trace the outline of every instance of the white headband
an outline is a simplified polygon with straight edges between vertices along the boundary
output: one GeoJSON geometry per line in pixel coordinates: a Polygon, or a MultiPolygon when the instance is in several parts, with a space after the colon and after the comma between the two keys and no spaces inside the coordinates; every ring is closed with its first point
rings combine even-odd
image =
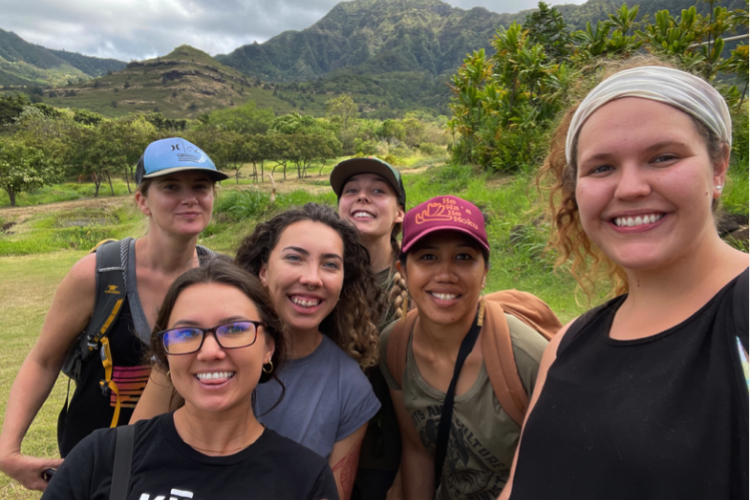
{"type": "Polygon", "coordinates": [[[637,97],[661,102],[675,107],[701,121],[724,142],[731,146],[731,119],[726,102],[717,90],[703,80],[684,71],[658,66],[646,66],[622,71],[603,81],[590,92],[579,106],[571,122],[566,139],[566,159],[569,165],[573,163],[572,152],[579,131],[588,118],[599,108],[610,101],[624,97],[637,97]]]}

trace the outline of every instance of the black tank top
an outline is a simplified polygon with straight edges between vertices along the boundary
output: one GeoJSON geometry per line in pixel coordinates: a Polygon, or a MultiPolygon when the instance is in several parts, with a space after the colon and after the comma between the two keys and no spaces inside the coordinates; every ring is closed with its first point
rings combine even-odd
{"type": "MultiPolygon", "coordinates": [[[[105,379],[105,372],[98,353],[94,356],[90,357],[81,369],[81,384],[77,386],[67,409],[63,408],[58,420],[58,441],[61,457],[65,457],[77,443],[96,429],[110,427],[114,412],[116,401],[115,393],[101,391],[99,381],[105,379]]],[[[108,335],[114,365],[113,377],[121,396],[121,408],[118,425],[127,424],[148,380],[150,373],[150,366],[145,361],[147,347],[134,332],[134,324],[129,299],[125,299],[119,317],[108,335]]]]}
{"type": "Polygon", "coordinates": [[[527,421],[521,441],[511,498],[515,500],[581,499],[748,499],[748,384],[741,360],[748,343],[748,270],[744,271],[691,317],[675,327],[646,338],[624,341],[609,338],[611,322],[626,296],[619,297],[579,318],[571,327],[559,347],[556,360],[551,366],[541,395],[527,421]]]}

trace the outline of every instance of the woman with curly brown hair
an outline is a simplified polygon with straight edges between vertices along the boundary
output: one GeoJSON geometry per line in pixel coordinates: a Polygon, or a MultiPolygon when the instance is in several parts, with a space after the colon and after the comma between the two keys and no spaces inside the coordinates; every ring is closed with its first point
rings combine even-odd
{"type": "Polygon", "coordinates": [[[350,497],[362,441],[369,421],[378,411],[380,404],[362,370],[377,363],[378,324],[382,313],[379,288],[375,284],[368,254],[355,228],[341,219],[328,207],[310,203],[301,208],[289,210],[257,225],[254,232],[243,240],[234,261],[241,267],[258,276],[269,291],[275,307],[291,337],[292,347],[287,365],[278,375],[286,390],[286,396],[278,406],[273,407],[283,389],[281,385],[273,382],[258,388],[255,406],[261,422],[283,435],[307,446],[330,461],[342,500],[350,497]]]}
{"type": "Polygon", "coordinates": [[[713,214],[725,183],[731,145],[731,119],[724,98],[710,85],[692,74],[662,66],[641,66],[617,72],[595,87],[577,108],[570,111],[556,133],[545,172],[553,180],[553,214],[557,226],[556,243],[566,258],[572,258],[578,280],[588,284],[605,276],[618,285],[622,294],[564,326],[545,351],[517,455],[512,478],[501,498],[523,499],[748,498],[748,255],[729,246],[718,237],[713,214]]]}

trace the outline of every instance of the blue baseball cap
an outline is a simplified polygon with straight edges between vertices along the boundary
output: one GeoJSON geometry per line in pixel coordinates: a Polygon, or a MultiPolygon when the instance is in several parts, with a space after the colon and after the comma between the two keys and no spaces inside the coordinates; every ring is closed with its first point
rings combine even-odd
{"type": "Polygon", "coordinates": [[[143,180],[177,172],[192,170],[202,170],[215,181],[226,180],[228,176],[218,170],[213,162],[205,152],[185,139],[174,137],[155,141],[149,144],[138,162],[135,176],[136,184],[140,185],[143,180]]]}

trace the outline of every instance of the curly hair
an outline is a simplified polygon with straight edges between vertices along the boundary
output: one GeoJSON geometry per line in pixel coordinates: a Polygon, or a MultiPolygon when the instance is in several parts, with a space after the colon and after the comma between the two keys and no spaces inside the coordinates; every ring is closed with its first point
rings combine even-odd
{"type": "Polygon", "coordinates": [[[385,310],[380,288],[376,285],[367,250],[361,241],[357,229],[343,220],[329,207],[313,203],[309,203],[300,208],[294,208],[281,213],[269,220],[258,224],[252,233],[243,240],[236,254],[235,263],[257,277],[263,265],[267,263],[271,252],[277,244],[283,231],[292,224],[302,221],[310,221],[324,224],[338,233],[344,243],[344,276],[342,290],[337,305],[320,326],[320,330],[330,338],[364,369],[377,364],[377,347],[379,335],[378,324],[385,310]]]}
{"type": "MultiPolygon", "coordinates": [[[[552,137],[549,152],[537,176],[536,184],[539,191],[547,193],[548,205],[547,210],[554,229],[549,242],[550,246],[558,251],[559,255],[557,266],[570,262],[570,271],[585,294],[590,297],[594,294],[597,284],[603,278],[612,283],[611,294],[620,294],[628,291],[628,280],[624,269],[609,258],[589,239],[582,226],[576,197],[577,167],[575,160],[577,156],[577,138],[572,152],[573,164],[567,164],[565,147],[568,130],[573,117],[581,101],[566,110],[552,137]]],[[[599,64],[601,70],[601,78],[595,80],[596,84],[621,71],[642,66],[662,66],[674,68],[674,65],[653,56],[639,56],[623,61],[605,61],[599,64]]],[[[691,116],[701,138],[703,138],[712,162],[720,162],[728,147],[704,123],[691,116]]],[[[719,200],[715,200],[713,208],[717,208],[719,200]]],[[[585,96],[584,92],[580,100],[585,96]]]]}
{"type": "Polygon", "coordinates": [[[258,312],[260,319],[265,325],[263,331],[274,340],[275,348],[271,360],[273,367],[271,373],[262,372],[259,383],[264,383],[273,378],[283,387],[277,405],[284,396],[285,386],[275,375],[286,359],[290,343],[289,339],[275,310],[266,290],[257,278],[237,266],[228,257],[218,256],[213,258],[203,266],[194,268],[186,272],[174,281],[164,298],[151,335],[148,357],[152,363],[168,371],[168,356],[158,333],[167,329],[172,311],[178,298],[183,291],[196,284],[219,283],[231,286],[239,290],[253,302],[258,312]]]}

